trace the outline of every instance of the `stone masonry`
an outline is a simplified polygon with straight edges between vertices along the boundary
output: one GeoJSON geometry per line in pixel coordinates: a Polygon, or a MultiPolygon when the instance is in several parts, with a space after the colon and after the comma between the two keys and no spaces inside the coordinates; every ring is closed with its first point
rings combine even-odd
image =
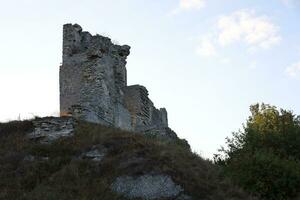
{"type": "Polygon", "coordinates": [[[98,35],[92,35],[88,32],[82,31],[82,28],[77,24],[65,24],[63,28],[63,62],[60,68],[60,111],[62,116],[72,116],[78,119],[137,132],[161,132],[164,134],[171,131],[168,127],[167,111],[163,108],[157,109],[149,98],[147,89],[139,85],[127,86],[126,58],[130,53],[130,47],[127,45],[120,46],[112,43],[111,39],[98,35]]]}
{"type": "Polygon", "coordinates": [[[138,85],[134,85],[132,86],[128,86],[124,88],[124,92],[126,107],[129,111],[131,114],[131,122],[132,126],[136,131],[140,131],[142,132],[151,129],[163,128],[168,127],[167,114],[167,112],[165,108],[161,108],[160,110],[156,109],[151,101],[148,96],[148,92],[146,88],[142,86],[138,85]]]}

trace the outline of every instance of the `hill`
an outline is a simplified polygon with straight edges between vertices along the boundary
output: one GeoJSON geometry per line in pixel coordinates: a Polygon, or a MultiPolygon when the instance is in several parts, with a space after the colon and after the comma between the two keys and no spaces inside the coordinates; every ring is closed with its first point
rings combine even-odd
{"type": "MultiPolygon", "coordinates": [[[[175,200],[226,199],[251,199],[249,196],[219,175],[219,167],[191,152],[185,140],[181,140],[177,138],[171,140],[166,137],[128,132],[117,129],[80,121],[76,122],[74,133],[53,139],[46,142],[40,138],[29,137],[36,128],[37,121],[42,119],[35,119],[27,121],[15,121],[0,124],[0,199],[11,199],[49,200],[80,199],[119,200],[134,199],[138,200],[145,199],[175,200]]],[[[47,128],[49,134],[54,131],[47,128]]]]}

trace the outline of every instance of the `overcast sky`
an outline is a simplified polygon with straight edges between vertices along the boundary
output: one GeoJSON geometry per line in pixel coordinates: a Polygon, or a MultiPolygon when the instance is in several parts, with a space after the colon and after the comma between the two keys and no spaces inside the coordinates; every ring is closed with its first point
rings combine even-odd
{"type": "Polygon", "coordinates": [[[146,86],[156,107],[167,107],[170,127],[176,131],[180,137],[187,139],[195,151],[206,157],[211,157],[224,142],[225,137],[230,136],[232,131],[239,130],[249,114],[249,105],[258,102],[265,102],[300,113],[300,0],[153,0],[8,0],[0,0],[0,117],[0,121],[4,121],[34,116],[57,115],[59,111],[59,94],[58,75],[62,54],[62,26],[66,23],[79,23],[87,32],[103,34],[119,44],[127,44],[132,47],[127,66],[129,84],[140,84],[146,86]]]}

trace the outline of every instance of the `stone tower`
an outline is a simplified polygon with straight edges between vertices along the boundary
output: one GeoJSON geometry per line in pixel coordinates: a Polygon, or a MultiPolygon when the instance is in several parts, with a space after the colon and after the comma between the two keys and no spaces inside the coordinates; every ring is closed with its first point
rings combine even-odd
{"type": "Polygon", "coordinates": [[[127,130],[142,132],[158,132],[162,134],[166,134],[166,130],[169,130],[166,109],[155,109],[153,102],[149,99],[147,89],[139,85],[127,86],[127,82],[126,59],[130,52],[130,47],[127,45],[120,46],[112,43],[111,39],[98,35],[91,35],[90,33],[83,31],[81,27],[77,24],[65,24],[63,28],[63,61],[60,70],[60,107],[61,115],[71,115],[79,119],[91,122],[98,123],[127,130]]]}

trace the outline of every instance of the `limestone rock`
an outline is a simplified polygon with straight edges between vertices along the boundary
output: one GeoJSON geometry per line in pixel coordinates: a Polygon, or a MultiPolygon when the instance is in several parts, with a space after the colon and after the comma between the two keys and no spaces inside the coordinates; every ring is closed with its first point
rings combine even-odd
{"type": "Polygon", "coordinates": [[[101,148],[101,150],[98,149],[100,148],[94,147],[89,151],[84,153],[81,156],[82,159],[89,159],[93,161],[98,162],[103,161],[101,160],[105,157],[107,150],[106,148],[101,148]]]}
{"type": "Polygon", "coordinates": [[[126,176],[122,176],[117,178],[111,187],[113,191],[123,195],[128,198],[141,198],[147,200],[157,199],[164,198],[174,198],[178,196],[183,190],[181,186],[175,184],[172,179],[168,176],[164,175],[144,175],[136,177],[126,176]]]}
{"type": "Polygon", "coordinates": [[[27,135],[29,139],[32,139],[40,141],[42,143],[50,143],[62,137],[68,137],[73,136],[74,132],[75,120],[71,117],[55,118],[57,117],[51,117],[47,118],[40,118],[33,120],[33,123],[35,128],[33,132],[27,135]]]}

